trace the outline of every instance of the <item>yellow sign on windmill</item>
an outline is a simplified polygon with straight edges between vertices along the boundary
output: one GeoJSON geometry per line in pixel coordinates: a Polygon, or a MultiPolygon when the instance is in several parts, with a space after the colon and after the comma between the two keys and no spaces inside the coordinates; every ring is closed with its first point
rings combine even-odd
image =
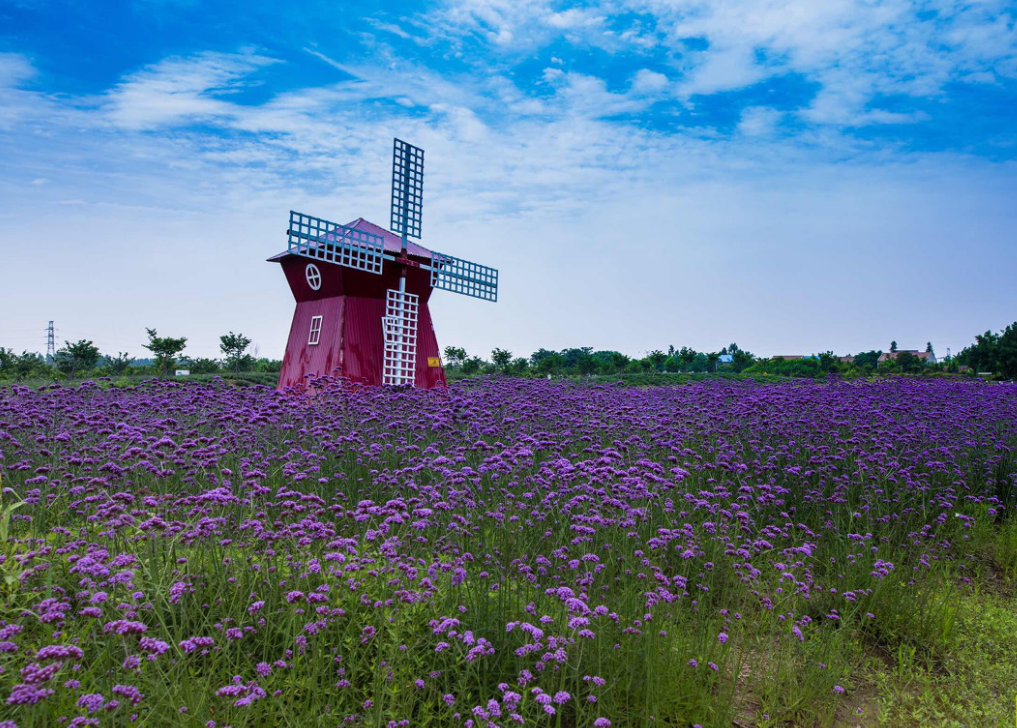
{"type": "Polygon", "coordinates": [[[428,357],[427,359],[428,367],[433,368],[441,366],[441,362],[439,357],[428,357]]]}

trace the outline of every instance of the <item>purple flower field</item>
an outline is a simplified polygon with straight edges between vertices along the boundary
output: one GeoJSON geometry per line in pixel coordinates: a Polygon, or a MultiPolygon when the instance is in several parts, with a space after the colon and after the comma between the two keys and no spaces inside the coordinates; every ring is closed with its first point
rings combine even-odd
{"type": "Polygon", "coordinates": [[[0,727],[99,726],[704,726],[822,724],[851,694],[853,660],[864,646],[934,645],[952,630],[951,594],[973,576],[983,538],[1011,513],[1017,488],[1017,385],[900,378],[880,381],[764,384],[714,381],[676,387],[638,388],[505,379],[463,382],[444,392],[327,387],[313,398],[286,397],[268,388],[150,382],[126,389],[13,387],[0,391],[0,727]]]}

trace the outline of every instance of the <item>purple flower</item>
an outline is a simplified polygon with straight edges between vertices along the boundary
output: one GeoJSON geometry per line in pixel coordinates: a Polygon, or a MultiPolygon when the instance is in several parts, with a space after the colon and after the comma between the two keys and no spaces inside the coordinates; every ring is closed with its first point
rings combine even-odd
{"type": "Polygon", "coordinates": [[[105,699],[103,695],[98,693],[92,693],[90,694],[82,695],[78,700],[76,704],[90,713],[96,712],[102,709],[105,705],[105,699]]]}
{"type": "Polygon", "coordinates": [[[10,695],[6,701],[8,705],[33,705],[53,694],[54,690],[31,684],[18,684],[13,687],[10,695]]]}
{"type": "Polygon", "coordinates": [[[163,641],[154,638],[144,637],[139,640],[139,648],[143,651],[155,656],[163,654],[171,649],[170,645],[163,641]]]}
{"type": "Polygon", "coordinates": [[[129,700],[132,705],[138,705],[145,697],[135,686],[121,685],[115,685],[112,689],[113,693],[129,700]]]}
{"type": "Polygon", "coordinates": [[[75,646],[65,645],[51,645],[40,648],[35,655],[35,659],[39,661],[47,660],[66,661],[80,661],[83,657],[84,653],[81,649],[75,646]]]}
{"type": "Polygon", "coordinates": [[[126,620],[115,620],[104,625],[104,632],[109,633],[113,633],[121,635],[132,634],[141,634],[147,631],[147,626],[141,622],[126,620]]]}

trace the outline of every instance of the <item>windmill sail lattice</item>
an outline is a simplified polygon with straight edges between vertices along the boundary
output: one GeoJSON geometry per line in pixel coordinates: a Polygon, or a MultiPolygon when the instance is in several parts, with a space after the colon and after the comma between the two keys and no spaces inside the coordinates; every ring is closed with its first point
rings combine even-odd
{"type": "Polygon", "coordinates": [[[291,211],[288,233],[289,251],[302,256],[376,274],[382,274],[384,248],[384,242],[381,236],[297,212],[291,211]]]}
{"type": "Polygon", "coordinates": [[[497,301],[498,285],[498,270],[493,268],[444,254],[432,252],[430,271],[432,287],[494,302],[497,301]]]}
{"type": "Polygon", "coordinates": [[[393,164],[391,206],[391,231],[416,238],[421,238],[423,178],[424,150],[395,138],[393,152],[393,164]]]}

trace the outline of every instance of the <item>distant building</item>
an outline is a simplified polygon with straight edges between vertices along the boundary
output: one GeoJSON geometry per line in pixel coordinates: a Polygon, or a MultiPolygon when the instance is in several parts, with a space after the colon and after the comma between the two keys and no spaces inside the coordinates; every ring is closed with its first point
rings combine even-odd
{"type": "Polygon", "coordinates": [[[880,355],[877,363],[881,364],[887,361],[896,360],[899,354],[907,353],[917,357],[921,360],[923,364],[930,365],[935,365],[937,361],[933,352],[913,350],[899,350],[896,352],[886,352],[880,355]]]}
{"type": "Polygon", "coordinates": [[[733,364],[733,355],[727,354],[720,354],[717,362],[721,365],[728,364],[733,364]]]}
{"type": "Polygon", "coordinates": [[[850,364],[854,363],[855,356],[851,355],[846,355],[848,356],[843,356],[839,357],[839,361],[842,363],[850,364]]]}
{"type": "Polygon", "coordinates": [[[819,358],[814,355],[776,355],[770,358],[773,360],[783,360],[787,361],[798,360],[815,360],[819,358]]]}

